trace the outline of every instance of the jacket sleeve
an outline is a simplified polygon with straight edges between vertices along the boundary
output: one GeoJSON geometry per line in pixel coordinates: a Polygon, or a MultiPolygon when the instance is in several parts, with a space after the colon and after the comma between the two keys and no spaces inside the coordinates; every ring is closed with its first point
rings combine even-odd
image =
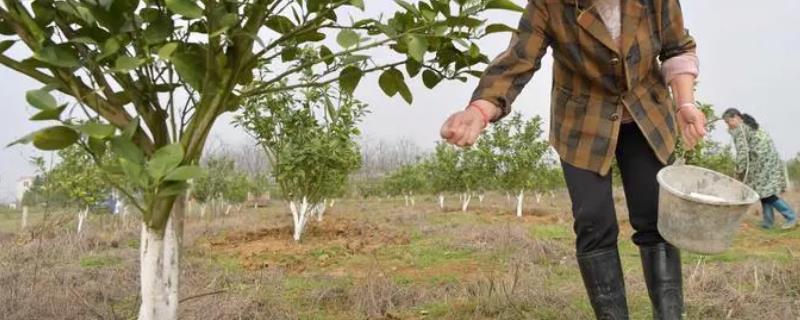
{"type": "Polygon", "coordinates": [[[736,166],[736,172],[740,177],[744,175],[747,169],[748,165],[748,159],[750,150],[748,141],[747,140],[747,128],[744,128],[745,124],[739,127],[730,131],[732,135],[736,154],[735,162],[736,166]]]}
{"type": "Polygon", "coordinates": [[[682,10],[679,0],[662,0],[661,5],[661,10],[659,19],[661,22],[661,38],[662,46],[659,58],[662,63],[674,57],[682,55],[691,52],[696,52],[696,43],[687,30],[684,25],[682,10]]]}
{"type": "Polygon", "coordinates": [[[508,48],[497,57],[488,65],[481,78],[478,86],[473,93],[471,101],[486,100],[494,104],[502,110],[501,115],[491,121],[497,121],[510,113],[511,105],[523,88],[530,80],[535,72],[541,67],[541,60],[547,50],[550,40],[546,32],[547,21],[549,17],[542,0],[529,0],[527,7],[519,23],[518,29],[513,35],[508,48]]]}

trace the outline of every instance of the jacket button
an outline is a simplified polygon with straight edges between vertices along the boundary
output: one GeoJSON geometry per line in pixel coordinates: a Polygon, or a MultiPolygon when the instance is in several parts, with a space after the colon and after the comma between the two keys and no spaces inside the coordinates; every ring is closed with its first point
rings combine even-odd
{"type": "Polygon", "coordinates": [[[620,60],[621,59],[614,57],[616,58],[612,58],[609,62],[611,65],[615,65],[619,64],[620,60]]]}
{"type": "Polygon", "coordinates": [[[608,118],[612,121],[618,121],[620,119],[620,115],[618,113],[614,113],[608,118]]]}

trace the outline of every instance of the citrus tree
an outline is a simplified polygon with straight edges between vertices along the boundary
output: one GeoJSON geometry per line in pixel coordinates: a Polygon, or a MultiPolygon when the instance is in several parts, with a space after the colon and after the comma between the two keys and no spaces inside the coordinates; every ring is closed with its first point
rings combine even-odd
{"type": "Polygon", "coordinates": [[[73,145],[58,152],[60,162],[48,172],[48,179],[53,183],[58,193],[66,195],[70,205],[78,207],[79,211],[77,217],[77,233],[81,233],[91,207],[95,206],[111,196],[111,185],[108,181],[108,175],[97,166],[91,158],[91,155],[78,145],[73,145]]]}
{"type": "Polygon", "coordinates": [[[426,161],[426,169],[427,173],[426,177],[430,183],[431,191],[437,195],[440,209],[445,210],[444,202],[446,193],[455,192],[458,177],[457,164],[458,166],[459,153],[457,149],[450,145],[445,143],[439,142],[436,146],[434,154],[426,161]]]}
{"type": "Polygon", "coordinates": [[[787,162],[786,167],[787,171],[787,175],[793,185],[794,184],[800,183],[800,153],[795,157],[787,162]]]}
{"type": "Polygon", "coordinates": [[[264,148],[271,162],[273,176],[281,192],[288,201],[294,224],[293,240],[300,241],[302,233],[308,220],[315,214],[320,218],[325,204],[325,200],[340,193],[345,186],[349,174],[358,169],[361,163],[358,146],[353,140],[359,133],[356,126],[364,114],[365,105],[356,100],[352,96],[329,85],[271,94],[249,100],[246,104],[243,113],[234,121],[255,138],[258,144],[264,148]]]}
{"type": "Polygon", "coordinates": [[[415,206],[415,195],[417,194],[424,193],[428,188],[428,183],[423,163],[419,163],[406,165],[402,166],[387,177],[384,181],[384,189],[393,195],[402,195],[404,198],[406,206],[415,206]]]}
{"type": "Polygon", "coordinates": [[[219,157],[213,156],[205,161],[204,169],[204,174],[194,179],[191,186],[192,197],[201,203],[200,213],[203,217],[206,210],[206,206],[210,204],[215,215],[222,213],[228,214],[231,209],[231,205],[238,205],[247,200],[247,195],[250,188],[250,181],[245,173],[237,169],[234,160],[223,156],[219,157]]]}
{"type": "Polygon", "coordinates": [[[515,113],[506,121],[495,124],[485,136],[487,148],[496,162],[496,173],[497,185],[501,190],[516,194],[517,201],[516,212],[517,216],[522,216],[523,203],[526,190],[547,188],[546,183],[553,178],[548,176],[549,170],[542,160],[549,147],[547,141],[542,138],[543,130],[541,117],[537,116],[527,120],[519,113],[515,113]]]}
{"type": "Polygon", "coordinates": [[[412,4],[402,0],[383,8],[393,12],[371,16],[363,13],[364,0],[201,0],[115,0],[99,1],[77,0],[4,0],[0,6],[0,64],[41,83],[43,87],[25,94],[29,103],[39,111],[31,120],[57,122],[17,141],[45,150],[59,150],[80,141],[97,154],[109,147],[116,156],[101,165],[102,170],[122,176],[130,185],[117,187],[142,214],[141,287],[140,319],[177,319],[181,225],[187,181],[199,175],[198,163],[210,130],[221,114],[239,109],[244,100],[266,94],[338,82],[344,91],[353,92],[365,73],[380,72],[379,85],[388,96],[400,96],[409,103],[413,98],[405,80],[419,76],[428,88],[445,79],[463,79],[466,75],[479,73],[474,67],[489,61],[472,41],[493,32],[514,31],[503,25],[485,25],[476,15],[487,9],[522,10],[510,0],[423,0],[412,4]],[[94,125],[80,125],[53,96],[54,92],[71,97],[94,125]],[[386,48],[392,51],[385,61],[364,54],[375,48],[386,48]],[[299,71],[315,67],[314,77],[295,77],[299,71]],[[304,45],[315,53],[312,57],[296,54],[304,45]],[[20,55],[5,54],[11,48],[20,55]]]}

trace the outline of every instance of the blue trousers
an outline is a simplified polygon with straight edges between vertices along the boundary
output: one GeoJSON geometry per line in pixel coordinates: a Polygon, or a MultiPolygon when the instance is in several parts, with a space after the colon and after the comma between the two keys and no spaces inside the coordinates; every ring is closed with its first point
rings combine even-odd
{"type": "Polygon", "coordinates": [[[791,222],[797,220],[797,215],[791,207],[782,199],[774,195],[769,197],[761,199],[763,215],[763,220],[762,225],[765,227],[771,227],[774,222],[774,213],[773,208],[778,210],[782,214],[786,221],[791,222]]]}

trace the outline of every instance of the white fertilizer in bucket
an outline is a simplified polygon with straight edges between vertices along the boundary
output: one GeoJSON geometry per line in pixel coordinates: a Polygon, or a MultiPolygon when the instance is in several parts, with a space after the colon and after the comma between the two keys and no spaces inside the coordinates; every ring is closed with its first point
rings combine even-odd
{"type": "Polygon", "coordinates": [[[678,165],[663,168],[657,176],[660,187],[658,221],[658,229],[664,239],[679,248],[698,253],[707,254],[721,253],[731,245],[740,224],[741,219],[751,206],[759,200],[758,194],[746,185],[730,177],[714,171],[694,166],[678,165]]]}

